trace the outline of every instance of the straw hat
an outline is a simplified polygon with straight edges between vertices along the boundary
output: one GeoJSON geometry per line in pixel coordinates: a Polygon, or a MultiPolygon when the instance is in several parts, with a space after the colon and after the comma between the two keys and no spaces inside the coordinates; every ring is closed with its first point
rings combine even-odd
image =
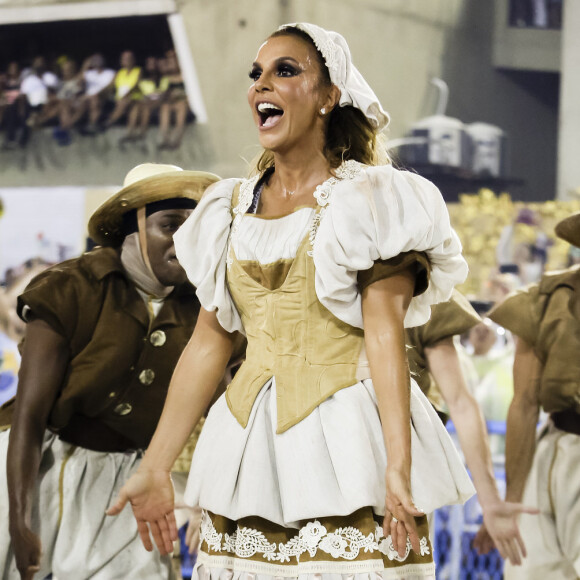
{"type": "Polygon", "coordinates": [[[102,204],[92,215],[89,221],[88,228],[90,237],[97,243],[104,246],[117,246],[121,244],[124,238],[123,225],[123,216],[130,211],[158,201],[179,198],[199,201],[207,187],[221,178],[211,173],[196,171],[186,171],[174,165],[146,163],[137,166],[130,171],[125,178],[123,188],[102,204]]]}
{"type": "Polygon", "coordinates": [[[555,230],[556,235],[576,247],[580,247],[580,211],[562,220],[556,225],[555,230]]]}

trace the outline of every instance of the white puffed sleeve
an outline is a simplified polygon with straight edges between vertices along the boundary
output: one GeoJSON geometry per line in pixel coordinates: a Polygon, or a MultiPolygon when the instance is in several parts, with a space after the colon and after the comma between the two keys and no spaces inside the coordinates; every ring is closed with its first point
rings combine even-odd
{"type": "Polygon", "coordinates": [[[196,288],[196,293],[203,308],[209,311],[216,311],[219,323],[227,332],[243,331],[241,320],[227,287],[226,280],[226,263],[228,240],[232,220],[231,213],[231,200],[233,191],[239,179],[225,179],[214,184],[207,189],[197,207],[174,235],[175,248],[177,258],[184,269],[190,281],[196,288]]]}
{"type": "Polygon", "coordinates": [[[355,327],[363,328],[361,300],[357,282],[357,272],[371,268],[376,260],[387,260],[405,252],[415,250],[427,253],[432,267],[428,289],[422,294],[412,299],[405,320],[405,327],[420,326],[430,318],[430,305],[449,300],[454,286],[463,282],[467,275],[467,265],[461,254],[461,244],[450,224],[448,212],[439,190],[429,181],[415,174],[388,166],[364,167],[353,179],[344,179],[336,184],[316,234],[313,250],[313,257],[316,270],[316,292],[321,303],[340,319],[355,327]]]}

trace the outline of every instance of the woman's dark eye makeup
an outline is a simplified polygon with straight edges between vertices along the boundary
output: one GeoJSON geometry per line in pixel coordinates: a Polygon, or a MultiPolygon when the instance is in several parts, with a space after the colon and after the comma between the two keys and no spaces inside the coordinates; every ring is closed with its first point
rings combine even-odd
{"type": "MultiPolygon", "coordinates": [[[[277,65],[276,70],[276,76],[287,77],[295,76],[301,72],[298,68],[288,63],[281,62],[277,65]]],[[[249,71],[249,77],[254,81],[258,80],[262,73],[262,68],[255,66],[249,71]]]]}
{"type": "Polygon", "coordinates": [[[281,76],[294,76],[298,74],[299,70],[295,67],[287,63],[282,63],[278,66],[277,70],[277,74],[281,76]]]}
{"type": "Polygon", "coordinates": [[[251,79],[254,81],[258,80],[259,77],[262,71],[258,67],[254,67],[250,70],[249,75],[250,79],[251,79]]]}

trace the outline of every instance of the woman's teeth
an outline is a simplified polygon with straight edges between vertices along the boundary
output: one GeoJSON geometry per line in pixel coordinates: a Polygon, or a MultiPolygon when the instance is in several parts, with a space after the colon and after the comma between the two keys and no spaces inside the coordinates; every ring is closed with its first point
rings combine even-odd
{"type": "Polygon", "coordinates": [[[266,127],[270,127],[277,123],[283,114],[283,110],[276,106],[271,103],[260,103],[257,107],[260,116],[261,122],[261,126],[266,127]]]}

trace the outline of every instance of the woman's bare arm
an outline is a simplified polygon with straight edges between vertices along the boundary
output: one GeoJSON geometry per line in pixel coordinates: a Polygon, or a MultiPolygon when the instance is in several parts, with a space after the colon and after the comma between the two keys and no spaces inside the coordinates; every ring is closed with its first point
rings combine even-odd
{"type": "Polygon", "coordinates": [[[379,409],[387,455],[387,470],[386,477],[387,491],[384,529],[386,535],[390,533],[394,546],[400,555],[404,555],[408,535],[414,550],[419,553],[420,547],[414,517],[424,515],[413,505],[410,486],[411,450],[410,409],[410,382],[405,343],[404,318],[413,294],[415,280],[412,271],[406,271],[373,283],[364,290],[362,296],[362,307],[366,349],[379,409]]]}

